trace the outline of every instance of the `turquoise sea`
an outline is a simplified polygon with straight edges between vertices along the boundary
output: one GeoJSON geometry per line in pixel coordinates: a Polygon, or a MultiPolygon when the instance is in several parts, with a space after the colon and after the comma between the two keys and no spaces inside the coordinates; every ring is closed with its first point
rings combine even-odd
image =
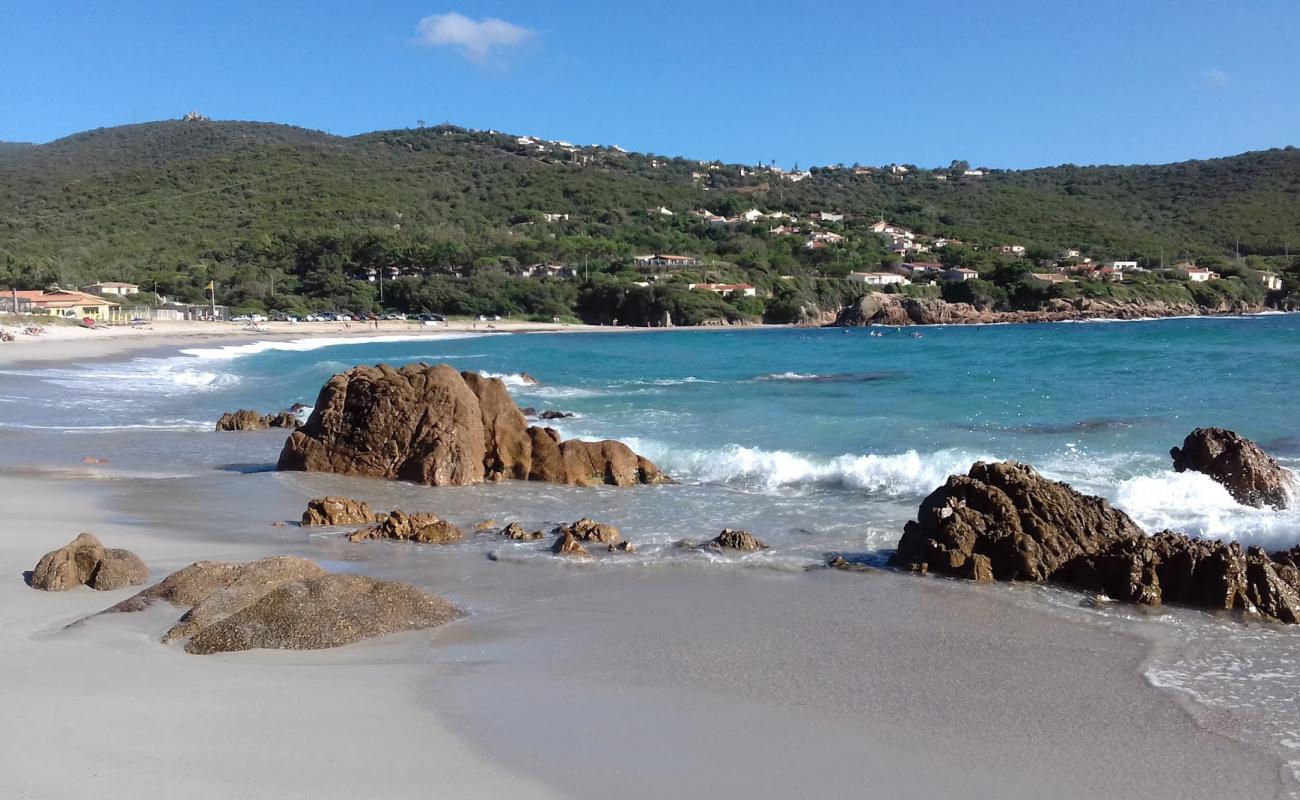
{"type": "MultiPolygon", "coordinates": [[[[273,411],[297,402],[311,404],[326,378],[357,363],[442,362],[503,377],[520,405],[573,412],[579,416],[553,423],[566,437],[622,438],[680,480],[681,487],[636,493],[595,492],[600,507],[658,538],[702,534],[725,525],[747,525],[800,561],[817,561],[829,550],[875,551],[889,547],[924,494],[977,459],[1014,458],[1117,503],[1150,529],[1169,528],[1279,547],[1300,543],[1300,514],[1240,508],[1219,486],[1201,476],[1173,474],[1167,451],[1196,426],[1225,425],[1255,440],[1286,463],[1300,463],[1295,401],[1300,380],[1300,316],[1276,315],[1112,323],[932,327],[870,334],[866,329],[766,329],[608,334],[448,334],[411,340],[258,342],[107,362],[4,371],[0,378],[0,424],[10,435],[64,433],[30,448],[10,448],[6,459],[63,460],[111,447],[123,467],[148,471],[273,463],[282,435],[220,436],[206,433],[220,412],[242,407],[273,411]],[[540,378],[541,386],[524,386],[520,372],[540,378]]],[[[436,504],[471,505],[476,494],[499,497],[505,489],[484,487],[454,494],[427,490],[436,504]]],[[[556,514],[534,488],[519,487],[520,513],[556,514]]]]}

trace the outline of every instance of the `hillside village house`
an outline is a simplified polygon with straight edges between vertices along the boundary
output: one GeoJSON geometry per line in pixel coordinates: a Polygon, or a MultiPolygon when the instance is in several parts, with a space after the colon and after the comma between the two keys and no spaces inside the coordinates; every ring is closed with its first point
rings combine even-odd
{"type": "Polygon", "coordinates": [[[681,268],[699,266],[701,262],[698,258],[689,256],[656,254],[638,256],[634,257],[634,265],[639,268],[681,268]]]}
{"type": "Polygon", "coordinates": [[[996,247],[996,252],[1002,255],[1024,256],[1026,252],[1025,246],[1017,244],[1007,244],[996,247]]]}
{"type": "Polygon", "coordinates": [[[819,212],[817,215],[817,220],[824,222],[832,222],[836,223],[841,222],[845,219],[845,215],[826,212],[819,212]]]}
{"type": "Polygon", "coordinates": [[[567,221],[570,219],[570,215],[566,213],[543,213],[542,215],[545,221],[549,223],[552,223],[560,221],[567,221]]]}
{"type": "Polygon", "coordinates": [[[24,300],[31,313],[74,318],[91,318],[97,320],[106,320],[116,315],[120,307],[118,303],[98,296],[75,290],[52,289],[45,291],[26,291],[10,292],[11,299],[15,296],[21,309],[24,300]]]}
{"type": "Polygon", "coordinates": [[[915,280],[931,276],[937,276],[944,271],[944,266],[936,262],[906,262],[899,265],[898,270],[903,274],[915,280]]]}
{"type": "Polygon", "coordinates": [[[692,283],[687,285],[688,290],[700,290],[709,291],[727,298],[737,294],[747,297],[754,297],[757,293],[757,288],[749,284],[692,283]]]}
{"type": "Polygon", "coordinates": [[[1103,264],[1117,272],[1130,272],[1137,271],[1139,264],[1135,261],[1110,261],[1103,264]]]}
{"type": "Polygon", "coordinates": [[[1076,282],[1065,275],[1058,273],[1031,273],[1032,278],[1040,282],[1048,284],[1056,284],[1072,283],[1076,282]]]}
{"type": "Polygon", "coordinates": [[[1257,275],[1268,291],[1279,291],[1282,287],[1282,280],[1280,276],[1275,273],[1267,271],[1259,271],[1257,275]]]}
{"type": "Polygon", "coordinates": [[[139,294],[139,286],[134,284],[119,282],[101,282],[82,287],[82,291],[93,294],[104,295],[126,296],[130,295],[139,294]]]}
{"type": "Polygon", "coordinates": [[[1193,282],[1205,282],[1221,277],[1218,273],[1207,268],[1190,265],[1179,265],[1176,269],[1176,274],[1193,282]]]}
{"type": "Polygon", "coordinates": [[[848,281],[861,283],[874,286],[897,285],[908,285],[912,282],[901,274],[886,272],[851,272],[847,277],[848,281]]]}
{"type": "Polygon", "coordinates": [[[963,282],[975,279],[979,277],[979,273],[975,270],[962,267],[950,269],[943,273],[943,280],[950,281],[963,282]]]}
{"type": "Polygon", "coordinates": [[[902,226],[886,222],[883,219],[873,224],[867,229],[872,233],[891,237],[904,237],[910,239],[915,238],[915,234],[910,230],[902,226]]]}

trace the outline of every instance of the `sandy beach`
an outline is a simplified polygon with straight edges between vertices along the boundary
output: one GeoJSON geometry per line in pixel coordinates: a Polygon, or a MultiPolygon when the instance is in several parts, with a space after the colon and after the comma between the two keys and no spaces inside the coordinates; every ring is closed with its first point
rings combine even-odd
{"type": "MultiPolygon", "coordinates": [[[[336,529],[310,532],[293,525],[308,498],[338,492],[387,507],[435,511],[468,530],[483,517],[506,518],[509,493],[441,490],[338,476],[269,472],[254,453],[274,452],[283,433],[216,435],[215,468],[152,461],[148,470],[108,449],[108,466],[25,466],[12,455],[0,472],[5,524],[0,539],[0,686],[0,763],[5,797],[122,797],[162,790],[191,797],[627,797],[931,797],[954,794],[975,798],[1128,796],[1157,798],[1290,797],[1296,788],[1282,759],[1254,745],[1238,720],[1208,715],[1144,678],[1145,663],[1169,643],[1134,617],[1090,612],[1075,594],[1037,587],[974,584],[882,570],[856,575],[831,570],[716,568],[676,562],[646,567],[517,557],[521,551],[482,534],[457,547],[347,542],[336,529]],[[159,640],[179,611],[161,608],[65,626],[129,596],[133,591],[39,593],[21,580],[44,552],[62,546],[82,530],[139,554],[156,579],[199,559],[246,560],[282,553],[312,558],[328,568],[406,581],[457,602],[469,617],[433,631],[397,635],[326,651],[260,651],[197,657],[159,640]]],[[[269,333],[161,331],[0,346],[0,354],[81,360],[269,333]]],[[[536,489],[572,519],[632,490],[536,489]]],[[[0,446],[22,447],[60,433],[0,432],[0,446]]],[[[105,447],[107,434],[79,434],[72,447],[105,447]]],[[[314,332],[296,325],[268,336],[301,337],[314,332]]]]}

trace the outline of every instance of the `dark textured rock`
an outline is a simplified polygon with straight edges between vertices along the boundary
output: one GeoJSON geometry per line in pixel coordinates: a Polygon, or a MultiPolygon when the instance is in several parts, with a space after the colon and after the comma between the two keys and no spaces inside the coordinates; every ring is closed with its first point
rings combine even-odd
{"type": "Polygon", "coordinates": [[[1188,303],[1173,303],[1155,300],[1105,301],[1089,298],[1064,299],[1056,298],[1045,301],[1036,310],[998,311],[961,302],[949,302],[936,298],[915,298],[904,295],[873,292],[839,311],[832,324],[848,327],[876,325],[888,326],[1055,322],[1098,319],[1139,319],[1178,316],[1250,313],[1260,311],[1262,307],[1240,302],[1227,303],[1211,308],[1188,303]]]}
{"type": "Polygon", "coordinates": [[[215,431],[223,431],[263,430],[269,427],[263,415],[253,410],[242,409],[237,411],[223,414],[216,424],[215,431]]]}
{"type": "Polygon", "coordinates": [[[1239,503],[1255,507],[1269,506],[1278,509],[1285,508],[1295,487],[1295,478],[1254,443],[1232,431],[1220,428],[1197,428],[1185,438],[1182,447],[1172,448],[1170,452],[1175,470],[1179,472],[1190,470],[1206,474],[1224,486],[1239,503]]]}
{"type": "Polygon", "coordinates": [[[44,555],[33,570],[29,581],[32,588],[47,591],[65,591],[83,585],[99,590],[111,590],[142,584],[148,579],[149,570],[140,558],[125,549],[106,549],[91,533],[82,533],[64,547],[44,555]]]}
{"type": "Polygon", "coordinates": [[[633,543],[627,540],[624,540],[616,543],[612,543],[607,546],[607,552],[612,553],[634,553],[637,549],[633,543]]]}
{"type": "Polygon", "coordinates": [[[306,526],[337,526],[375,523],[379,518],[365,502],[337,496],[326,496],[310,500],[302,516],[301,525],[306,526]]]}
{"type": "Polygon", "coordinates": [[[743,551],[755,551],[769,549],[767,545],[747,531],[725,528],[718,536],[702,545],[714,549],[731,549],[743,551]]]}
{"type": "Polygon", "coordinates": [[[389,515],[376,524],[354,531],[347,536],[350,541],[357,542],[373,539],[389,539],[430,544],[440,544],[458,541],[464,538],[464,533],[453,524],[428,513],[409,514],[401,511],[392,511],[389,515]]]}
{"type": "Polygon", "coordinates": [[[583,518],[573,523],[560,526],[553,530],[551,534],[559,536],[570,535],[582,542],[597,542],[605,544],[612,544],[622,541],[621,531],[617,527],[597,522],[588,518],[583,518]]]}
{"type": "Polygon", "coordinates": [[[575,535],[571,532],[565,532],[558,535],[551,547],[552,553],[572,558],[585,559],[590,558],[590,554],[575,535]]]}
{"type": "Polygon", "coordinates": [[[1065,484],[1044,479],[1030,467],[1012,462],[974,465],[966,476],[953,476],[921,503],[917,520],[908,523],[890,564],[918,571],[930,571],[978,580],[1054,581],[1128,602],[1151,605],[1167,602],[1217,609],[1247,611],[1287,622],[1300,621],[1300,574],[1288,553],[1275,560],[1256,547],[1244,552],[1238,543],[1206,541],[1167,531],[1148,537],[1132,520],[1100,498],[1084,496],[1065,484]]]}
{"type": "Polygon", "coordinates": [[[658,483],[669,481],[654,465],[618,442],[562,441],[551,429],[529,428],[500,380],[471,373],[459,373],[450,367],[416,364],[397,369],[384,365],[357,368],[332,378],[322,389],[307,423],[289,437],[279,458],[278,469],[331,472],[411,481],[435,486],[475,484],[485,480],[528,479],[580,485],[658,483]]]}
{"type": "Polygon", "coordinates": [[[574,413],[554,410],[546,410],[537,415],[540,420],[546,420],[546,421],[559,419],[572,418],[576,416],[574,413]]]}
{"type": "Polygon", "coordinates": [[[521,524],[512,522],[499,531],[499,535],[512,540],[523,541],[541,540],[546,535],[540,530],[529,532],[521,524]]]}

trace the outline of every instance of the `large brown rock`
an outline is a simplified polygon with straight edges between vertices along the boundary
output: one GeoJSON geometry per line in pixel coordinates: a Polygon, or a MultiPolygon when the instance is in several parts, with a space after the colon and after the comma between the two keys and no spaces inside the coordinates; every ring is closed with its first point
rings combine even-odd
{"type": "Polygon", "coordinates": [[[907,523],[891,565],[981,580],[1052,581],[1107,595],[1119,600],[1150,605],[1171,602],[1215,609],[1249,611],[1286,622],[1300,622],[1300,573],[1288,552],[1277,554],[1276,560],[1257,548],[1244,551],[1238,544],[1202,540],[1167,531],[1148,537],[1130,518],[1103,499],[1080,494],[1066,484],[1042,478],[1028,465],[1005,462],[996,464],[976,463],[966,476],[952,476],[920,504],[917,520],[907,523]]]}
{"type": "Polygon", "coordinates": [[[527,479],[579,485],[661,483],[670,480],[651,463],[618,442],[560,441],[559,435],[551,429],[529,428],[499,379],[458,372],[446,365],[413,364],[397,369],[384,365],[356,368],[332,378],[322,389],[307,424],[290,436],[280,455],[278,469],[331,472],[411,481],[431,485],[465,485],[506,478],[527,479]]]}
{"type": "Polygon", "coordinates": [[[769,546],[747,531],[725,528],[718,536],[703,545],[713,549],[733,549],[743,551],[756,551],[765,549],[769,546]]]}
{"type": "Polygon", "coordinates": [[[1185,438],[1182,447],[1172,448],[1170,452],[1175,470],[1179,472],[1190,470],[1206,474],[1224,486],[1239,503],[1255,507],[1269,506],[1278,509],[1285,508],[1295,487],[1294,477],[1253,442],[1232,431],[1221,428],[1197,428],[1185,438]]]}
{"type": "Polygon", "coordinates": [[[310,649],[337,646],[388,633],[432,627],[459,617],[463,613],[449,602],[405,584],[377,580],[363,576],[330,574],[312,561],[283,555],[246,563],[199,562],[169,575],[166,579],[103,612],[137,612],[161,600],[188,610],[164,636],[164,641],[187,639],[186,651],[200,654],[257,648],[310,649]]]}
{"type": "Polygon", "coordinates": [[[615,526],[597,522],[588,518],[583,518],[573,523],[557,527],[552,531],[553,535],[561,536],[572,535],[577,541],[586,542],[597,542],[605,544],[612,544],[622,541],[621,531],[615,526]]]}
{"type": "Polygon", "coordinates": [[[304,526],[336,526],[366,524],[377,521],[379,517],[366,502],[338,496],[327,496],[310,500],[300,522],[304,526]]]}
{"type": "Polygon", "coordinates": [[[965,324],[1054,322],[1099,319],[1137,319],[1194,315],[1255,313],[1263,308],[1240,302],[1223,303],[1214,307],[1203,307],[1193,304],[1146,300],[1123,301],[1115,300],[1102,301],[1089,298],[1053,298],[1045,301],[1035,310],[998,311],[961,302],[949,302],[936,298],[918,298],[881,292],[872,292],[840,310],[832,323],[839,326],[965,324]]]}
{"type": "Polygon", "coordinates": [[[30,580],[32,588],[48,591],[64,591],[83,585],[99,590],[111,590],[142,584],[148,579],[149,569],[135,554],[123,549],[105,548],[91,533],[81,533],[65,547],[45,554],[34,568],[30,580]]]}
{"type": "Polygon", "coordinates": [[[354,531],[347,536],[350,541],[357,542],[373,539],[390,539],[430,544],[439,544],[458,541],[464,538],[464,533],[455,525],[432,514],[426,513],[409,514],[402,511],[392,511],[389,515],[376,524],[354,531]]]}
{"type": "Polygon", "coordinates": [[[328,574],[323,576],[284,584],[222,620],[202,628],[190,638],[184,649],[191,654],[206,654],[262,648],[287,649],[320,649],[340,646],[392,633],[424,629],[444,624],[464,614],[450,602],[404,583],[378,580],[367,576],[343,574],[328,574]]]}

